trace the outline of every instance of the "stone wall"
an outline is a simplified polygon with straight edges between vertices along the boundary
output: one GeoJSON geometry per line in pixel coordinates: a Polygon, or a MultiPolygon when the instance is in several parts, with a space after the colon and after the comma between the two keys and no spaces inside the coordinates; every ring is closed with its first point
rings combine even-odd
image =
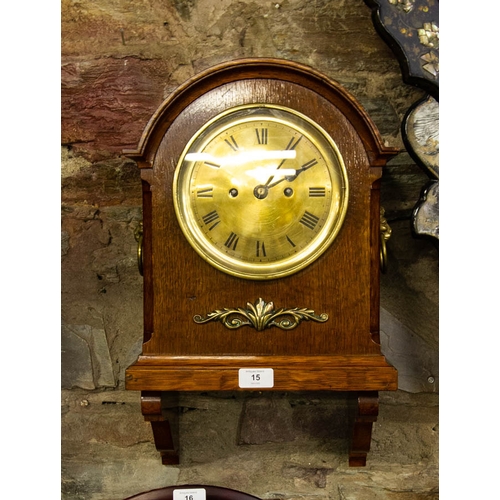
{"type": "Polygon", "coordinates": [[[124,391],[124,371],[140,354],[142,335],[142,279],[137,271],[135,231],[141,218],[141,188],[137,166],[120,155],[123,148],[135,148],[150,116],[169,93],[188,78],[214,64],[245,56],[279,57],[307,64],[341,83],[366,107],[388,145],[403,148],[399,125],[408,107],[422,96],[423,92],[402,82],[400,67],[391,51],[374,31],[370,10],[362,0],[284,0],[280,1],[190,0],[96,0],[92,1],[62,0],[62,487],[64,499],[120,499],[138,492],[167,485],[199,483],[231,487],[265,498],[394,499],[437,498],[438,278],[438,251],[433,241],[413,238],[408,218],[428,177],[403,152],[385,168],[382,189],[383,206],[393,231],[389,246],[389,271],[382,278],[382,335],[384,355],[400,372],[400,392],[381,395],[381,414],[375,428],[368,468],[362,470],[348,469],[345,433],[345,399],[342,395],[314,394],[193,394],[183,397],[180,418],[181,466],[161,467],[149,427],[140,414],[139,393],[124,391]]]}

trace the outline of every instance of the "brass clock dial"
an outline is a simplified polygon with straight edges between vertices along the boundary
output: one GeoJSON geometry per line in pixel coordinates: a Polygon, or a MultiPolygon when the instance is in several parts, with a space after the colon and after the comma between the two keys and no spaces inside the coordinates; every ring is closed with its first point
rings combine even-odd
{"type": "Polygon", "coordinates": [[[348,195],[348,180],[343,160],[335,143],[321,127],[309,118],[291,109],[279,106],[258,104],[233,108],[219,115],[204,125],[191,139],[181,154],[174,177],[174,205],[179,224],[186,238],[199,255],[220,271],[246,279],[274,279],[292,274],[312,263],[326,250],[338,234],[347,209],[348,195]]]}

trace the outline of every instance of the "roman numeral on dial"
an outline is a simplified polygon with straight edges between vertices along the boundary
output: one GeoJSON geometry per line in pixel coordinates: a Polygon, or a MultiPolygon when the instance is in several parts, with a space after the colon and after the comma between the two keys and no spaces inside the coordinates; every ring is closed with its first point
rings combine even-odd
{"type": "Polygon", "coordinates": [[[196,194],[197,198],[212,198],[213,196],[213,188],[211,187],[209,188],[205,188],[197,190],[196,194]]]}
{"type": "Polygon", "coordinates": [[[289,143],[286,148],[286,150],[294,150],[303,137],[302,134],[296,141],[294,137],[292,137],[289,143]]]}
{"type": "Polygon", "coordinates": [[[236,250],[237,245],[239,240],[239,237],[233,232],[231,232],[231,233],[226,241],[224,245],[228,248],[234,250],[232,251],[236,250]]]}
{"type": "Polygon", "coordinates": [[[308,169],[316,165],[319,162],[315,159],[313,159],[301,166],[300,170],[303,171],[308,169]]]}
{"type": "Polygon", "coordinates": [[[326,188],[324,187],[309,187],[309,197],[325,197],[326,195],[326,188]]]}
{"type": "Polygon", "coordinates": [[[204,164],[211,167],[216,168],[220,168],[220,165],[212,162],[206,161],[204,161],[204,164]]]}
{"type": "MultiPolygon", "coordinates": [[[[286,150],[294,150],[303,137],[302,135],[297,139],[295,141],[295,137],[292,137],[289,142],[286,148],[286,150]]],[[[283,159],[280,163],[277,168],[279,169],[283,165],[286,160],[287,159],[283,159]]],[[[267,184],[269,184],[274,176],[271,176],[267,184]]]]}
{"type": "Polygon", "coordinates": [[[268,142],[268,129],[266,128],[263,128],[259,129],[255,129],[257,137],[258,144],[267,144],[268,142]]]}
{"type": "Polygon", "coordinates": [[[257,241],[256,244],[256,257],[265,257],[267,256],[264,242],[257,241]]]}
{"type": "Polygon", "coordinates": [[[225,139],[225,141],[233,151],[237,151],[239,148],[239,147],[233,136],[229,136],[231,137],[229,139],[225,139]]]}
{"type": "Polygon", "coordinates": [[[212,224],[209,228],[210,231],[216,227],[221,221],[221,220],[216,210],[213,210],[202,217],[202,219],[205,225],[209,225],[212,224]]]}
{"type": "Polygon", "coordinates": [[[302,217],[299,222],[308,228],[312,230],[314,230],[314,229],[319,221],[319,218],[316,216],[307,211],[306,210],[304,214],[302,217]]]}

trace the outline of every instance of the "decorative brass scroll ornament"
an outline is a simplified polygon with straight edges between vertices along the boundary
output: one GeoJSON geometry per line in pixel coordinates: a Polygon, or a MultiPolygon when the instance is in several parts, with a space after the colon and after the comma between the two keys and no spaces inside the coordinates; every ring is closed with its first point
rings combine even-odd
{"type": "Polygon", "coordinates": [[[313,310],[305,308],[280,309],[274,310],[274,306],[273,302],[266,303],[261,297],[253,304],[247,302],[247,309],[238,308],[234,309],[226,308],[210,312],[204,317],[196,314],[193,318],[196,323],[201,324],[211,321],[221,321],[224,326],[230,329],[235,329],[245,326],[252,326],[258,331],[275,326],[284,330],[291,330],[297,327],[302,320],[312,320],[318,322],[327,322],[328,316],[325,312],[317,316],[313,310]]]}

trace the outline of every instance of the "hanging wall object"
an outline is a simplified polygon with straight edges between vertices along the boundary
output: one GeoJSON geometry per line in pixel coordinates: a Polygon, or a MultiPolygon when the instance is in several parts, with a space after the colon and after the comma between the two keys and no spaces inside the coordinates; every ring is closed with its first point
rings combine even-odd
{"type": "Polygon", "coordinates": [[[413,210],[412,219],[413,229],[416,235],[427,236],[439,239],[439,104],[432,96],[428,96],[413,105],[407,113],[403,121],[402,136],[408,152],[413,159],[428,175],[432,179],[423,187],[420,199],[413,210]]]}
{"type": "Polygon", "coordinates": [[[413,210],[412,219],[412,227],[416,235],[439,239],[439,61],[439,2],[435,0],[365,0],[366,4],[371,7],[373,23],[377,31],[394,52],[400,64],[404,83],[419,87],[427,92],[428,96],[413,105],[408,111],[402,123],[402,136],[409,154],[431,179],[422,189],[421,196],[413,210]]]}

